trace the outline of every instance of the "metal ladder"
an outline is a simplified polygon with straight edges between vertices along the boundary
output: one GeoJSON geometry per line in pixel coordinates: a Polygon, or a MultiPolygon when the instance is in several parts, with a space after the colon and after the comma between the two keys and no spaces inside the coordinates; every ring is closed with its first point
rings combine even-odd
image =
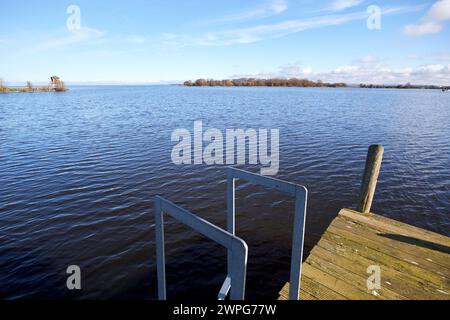
{"type": "Polygon", "coordinates": [[[237,179],[274,189],[295,197],[295,204],[291,261],[289,300],[299,300],[301,273],[307,199],[307,189],[303,186],[233,168],[227,168],[227,231],[220,228],[161,197],[155,197],[155,218],[157,261],[158,289],[158,299],[166,300],[165,258],[164,245],[164,224],[163,215],[168,214],[189,227],[227,248],[227,275],[218,295],[218,300],[223,300],[230,294],[230,300],[245,300],[245,289],[248,249],[247,243],[235,235],[235,185],[237,179]]]}

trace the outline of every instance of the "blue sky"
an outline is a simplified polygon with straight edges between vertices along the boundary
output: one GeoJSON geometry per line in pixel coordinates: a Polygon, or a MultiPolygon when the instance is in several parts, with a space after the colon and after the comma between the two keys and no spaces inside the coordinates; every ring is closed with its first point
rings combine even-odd
{"type": "Polygon", "coordinates": [[[16,0],[2,3],[0,14],[0,77],[12,84],[29,80],[36,82],[45,81],[52,74],[59,75],[68,82],[133,83],[171,82],[200,78],[225,78],[246,76],[263,77],[298,77],[330,81],[386,83],[412,82],[450,85],[450,0],[387,1],[383,0],[245,0],[198,0],[192,1],[170,0],[89,1],[83,0],[16,0]],[[80,26],[69,30],[66,20],[74,18],[73,11],[67,12],[69,5],[76,5],[80,10],[80,26]],[[381,29],[374,28],[377,16],[373,8],[381,10],[381,29]]]}

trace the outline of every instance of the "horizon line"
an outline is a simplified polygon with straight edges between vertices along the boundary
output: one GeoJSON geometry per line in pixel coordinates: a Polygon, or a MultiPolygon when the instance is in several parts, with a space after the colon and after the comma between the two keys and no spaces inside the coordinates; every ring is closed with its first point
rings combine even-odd
{"type": "MultiPolygon", "coordinates": [[[[153,81],[121,81],[117,80],[101,81],[64,81],[67,86],[131,86],[147,86],[168,85],[166,86],[175,85],[182,85],[188,81],[196,81],[198,79],[190,80],[173,80],[165,81],[167,80],[153,81]]],[[[423,86],[448,87],[450,84],[436,84],[414,83],[410,82],[402,83],[395,82],[389,83],[365,82],[339,82],[345,84],[348,86],[358,86],[362,84],[367,85],[390,85],[388,86],[397,85],[404,85],[409,84],[413,86],[423,86]]],[[[15,87],[20,86],[26,86],[27,81],[20,81],[16,80],[12,81],[8,81],[4,80],[7,86],[15,87]]],[[[223,80],[254,79],[270,80],[271,79],[294,79],[289,77],[263,78],[259,78],[234,78],[220,79],[223,80]]],[[[50,83],[50,81],[31,81],[34,86],[44,86],[50,83]]],[[[211,78],[198,78],[200,79],[213,80],[218,80],[211,78]]],[[[296,78],[303,80],[310,80],[307,78],[296,78]]]]}

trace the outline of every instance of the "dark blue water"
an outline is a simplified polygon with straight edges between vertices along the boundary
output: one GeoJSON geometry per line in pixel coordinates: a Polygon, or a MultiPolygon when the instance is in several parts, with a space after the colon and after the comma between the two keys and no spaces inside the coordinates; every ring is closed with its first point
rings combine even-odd
{"type": "MultiPolygon", "coordinates": [[[[178,127],[192,130],[194,120],[203,120],[205,128],[280,128],[280,165],[279,178],[305,185],[310,191],[307,217],[306,246],[309,251],[341,208],[356,206],[367,148],[370,144],[382,143],[386,151],[373,209],[376,213],[450,236],[450,94],[438,91],[302,88],[230,88],[124,87],[75,87],[66,93],[0,94],[0,298],[103,299],[116,298],[151,299],[156,297],[156,274],[152,202],[155,195],[162,195],[220,226],[225,227],[225,166],[176,166],[171,163],[171,132],[178,127]],[[82,291],[74,294],[66,289],[66,268],[74,263],[82,269],[82,291]]],[[[276,298],[279,290],[288,279],[293,201],[283,195],[241,183],[237,195],[237,232],[249,245],[247,298],[276,298]]],[[[169,218],[166,229],[168,298],[214,300],[225,275],[226,251],[169,218]]],[[[259,166],[246,166],[252,172],[259,172],[259,166]]]]}

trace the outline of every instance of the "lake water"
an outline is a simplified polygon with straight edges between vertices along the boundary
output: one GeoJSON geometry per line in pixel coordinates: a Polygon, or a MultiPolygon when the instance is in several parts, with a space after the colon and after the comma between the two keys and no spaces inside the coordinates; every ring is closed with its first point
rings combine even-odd
{"type": "MultiPolygon", "coordinates": [[[[171,132],[178,127],[192,130],[194,120],[203,120],[205,128],[274,128],[280,130],[280,169],[278,178],[305,185],[309,190],[305,249],[309,251],[341,208],[356,206],[367,149],[370,144],[379,143],[385,145],[385,156],[372,212],[450,236],[450,94],[438,91],[305,88],[188,88],[173,86],[121,87],[74,87],[67,93],[2,94],[0,101],[0,298],[105,299],[156,299],[156,279],[153,212],[153,196],[162,195],[216,224],[225,228],[226,201],[226,171],[224,166],[175,166],[171,161],[171,132]],[[66,268],[74,263],[82,268],[82,289],[79,293],[66,290],[66,268]]],[[[237,234],[250,245],[246,297],[274,299],[289,276],[291,229],[293,201],[281,194],[239,182],[237,197],[237,234]]],[[[168,298],[214,300],[226,273],[226,251],[169,218],[166,227],[168,298]]],[[[250,171],[259,172],[259,166],[245,166],[250,171]]]]}

